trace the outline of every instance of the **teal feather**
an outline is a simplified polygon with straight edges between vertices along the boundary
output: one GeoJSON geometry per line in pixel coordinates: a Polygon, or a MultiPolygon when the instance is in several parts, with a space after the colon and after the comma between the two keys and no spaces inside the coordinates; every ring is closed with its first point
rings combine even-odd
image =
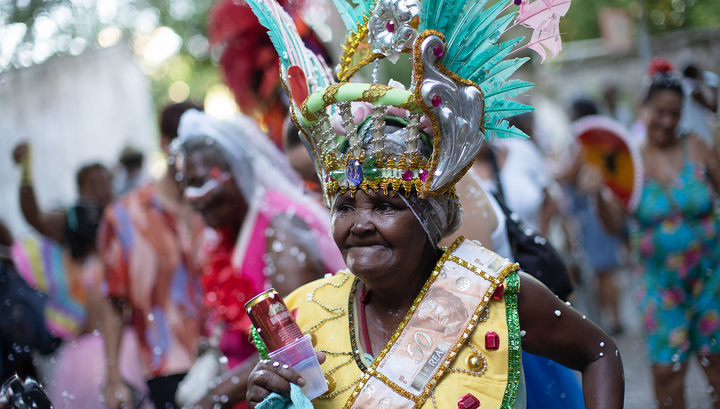
{"type": "Polygon", "coordinates": [[[533,83],[520,80],[509,80],[502,83],[494,84],[487,92],[483,92],[486,104],[490,104],[497,100],[502,99],[511,98],[531,89],[534,85],[533,83]]]}
{"type": "Polygon", "coordinates": [[[494,37],[494,43],[498,40],[504,29],[497,31],[498,26],[506,21],[508,22],[513,18],[511,14],[498,20],[498,15],[502,10],[503,2],[499,2],[478,14],[473,18],[462,21],[455,26],[452,31],[451,38],[447,41],[448,57],[452,64],[460,54],[468,55],[483,40],[494,37]],[[510,20],[506,19],[510,15],[510,20]]]}
{"type": "Polygon", "coordinates": [[[443,8],[444,3],[443,0],[426,0],[422,9],[422,13],[420,27],[419,25],[420,33],[426,29],[436,29],[438,20],[439,20],[439,15],[443,8]]]}
{"type": "Polygon", "coordinates": [[[290,65],[287,55],[287,51],[282,40],[282,31],[277,21],[273,18],[273,14],[266,6],[266,5],[256,0],[248,0],[247,2],[258,19],[261,25],[268,29],[268,35],[277,52],[280,57],[281,61],[284,66],[289,67],[290,65]]]}
{"type": "Polygon", "coordinates": [[[495,45],[485,52],[479,53],[473,53],[468,59],[468,63],[460,67],[457,74],[464,78],[476,78],[471,80],[476,82],[479,77],[485,78],[485,73],[493,68],[505,58],[515,47],[519,43],[523,40],[523,36],[495,45]]]}
{"type": "Polygon", "coordinates": [[[487,104],[485,108],[485,119],[486,123],[497,120],[499,120],[513,116],[533,111],[533,107],[520,103],[502,99],[494,101],[492,104],[487,104]]]}
{"type": "Polygon", "coordinates": [[[527,61],[529,60],[529,57],[524,57],[522,58],[516,58],[509,60],[504,60],[500,62],[488,71],[484,80],[478,82],[472,79],[470,80],[475,82],[482,87],[486,83],[490,84],[504,82],[521,66],[527,61]]]}
{"type": "MultiPolygon", "coordinates": [[[[482,2],[478,2],[473,5],[466,15],[455,24],[450,31],[450,37],[447,41],[448,52],[462,49],[468,37],[473,36],[473,33],[483,34],[501,11],[506,2],[499,2],[491,6],[487,10],[483,10],[482,2]]],[[[474,48],[474,43],[470,43],[469,47],[474,48]]]]}
{"type": "Polygon", "coordinates": [[[374,7],[374,1],[370,0],[359,0],[353,1],[353,4],[349,2],[353,0],[332,0],[348,32],[354,31],[357,29],[358,23],[362,23],[365,16],[369,16],[371,11],[374,7]],[[357,6],[352,5],[357,4],[357,6]]]}
{"type": "Polygon", "coordinates": [[[344,24],[347,31],[354,31],[357,27],[357,22],[355,19],[353,10],[351,6],[344,0],[332,0],[344,24]]]}
{"type": "Polygon", "coordinates": [[[465,66],[471,55],[485,52],[496,44],[503,33],[514,17],[514,13],[492,20],[486,28],[484,23],[474,33],[463,39],[452,57],[452,61],[458,61],[465,66]]]}
{"type": "Polygon", "coordinates": [[[485,128],[485,140],[490,141],[495,139],[518,138],[530,138],[524,132],[513,126],[511,128],[507,121],[500,121],[497,123],[486,123],[485,128]]]}

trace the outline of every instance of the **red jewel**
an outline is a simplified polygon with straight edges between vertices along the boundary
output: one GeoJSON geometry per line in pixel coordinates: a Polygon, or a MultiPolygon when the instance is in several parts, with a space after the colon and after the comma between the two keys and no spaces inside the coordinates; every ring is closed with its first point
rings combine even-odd
{"type": "Polygon", "coordinates": [[[469,393],[464,396],[458,400],[458,406],[457,404],[458,409],[475,409],[481,406],[480,401],[474,396],[469,393]]]}
{"type": "Polygon", "coordinates": [[[419,172],[419,176],[420,178],[423,182],[426,181],[429,175],[429,172],[425,169],[420,169],[419,172]]]}
{"type": "Polygon", "coordinates": [[[492,296],[492,299],[497,300],[501,300],[503,296],[504,292],[504,286],[503,284],[499,284],[496,289],[492,296]]]}
{"type": "Polygon", "coordinates": [[[439,44],[437,44],[437,45],[433,47],[433,54],[437,57],[439,58],[443,56],[444,52],[443,46],[439,44]]]}
{"type": "Polygon", "coordinates": [[[442,101],[441,97],[438,95],[434,95],[431,100],[431,102],[434,107],[438,107],[441,105],[442,101]]]}
{"type": "Polygon", "coordinates": [[[402,179],[406,181],[411,181],[413,177],[413,171],[409,169],[405,169],[402,173],[402,179]]]}
{"type": "Polygon", "coordinates": [[[386,25],[387,31],[392,33],[393,32],[395,31],[395,24],[393,20],[389,20],[386,25]]]}
{"type": "Polygon", "coordinates": [[[498,350],[500,345],[500,340],[499,336],[496,332],[492,331],[488,331],[485,335],[485,346],[486,350],[498,350]]]}

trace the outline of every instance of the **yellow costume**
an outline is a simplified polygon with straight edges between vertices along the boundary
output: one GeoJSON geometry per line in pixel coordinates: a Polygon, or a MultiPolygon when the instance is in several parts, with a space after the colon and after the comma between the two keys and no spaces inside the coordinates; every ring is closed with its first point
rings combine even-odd
{"type": "MultiPolygon", "coordinates": [[[[397,339],[411,315],[417,315],[437,279],[454,268],[462,276],[473,270],[476,277],[484,272],[466,254],[489,256],[491,260],[502,260],[495,254],[473,243],[459,239],[444,254],[404,322],[383,351],[374,358],[365,354],[358,317],[359,295],[356,289],[363,284],[346,269],[335,276],[315,281],[299,288],[285,299],[288,308],[296,314],[296,319],[303,332],[311,334],[316,350],[324,352],[328,358],[322,366],[329,388],[328,392],[313,401],[315,408],[367,407],[354,399],[375,390],[371,384],[362,390],[362,384],[367,383],[374,361],[382,358],[385,353],[402,355],[412,358],[419,354],[422,359],[422,348],[429,347],[430,337],[423,339],[425,332],[419,331],[422,336],[414,335],[417,345],[410,342],[406,346],[397,339]],[[461,258],[453,256],[460,245],[464,246],[466,255],[461,258]]],[[[436,379],[425,396],[414,396],[402,390],[398,385],[407,379],[408,383],[418,374],[411,369],[399,378],[401,382],[395,385],[384,377],[390,388],[413,400],[409,404],[417,408],[458,408],[458,401],[470,392],[484,408],[513,408],[520,385],[521,371],[520,338],[516,299],[519,286],[516,266],[505,261],[496,277],[489,277],[487,290],[480,297],[479,313],[469,317],[469,324],[462,327],[467,335],[466,339],[460,338],[455,357],[446,356],[447,368],[435,374],[436,379]],[[495,350],[486,348],[486,333],[496,333],[500,342],[495,350]],[[496,289],[502,283],[504,290],[496,289]]],[[[458,283],[456,294],[468,286],[462,277],[455,279],[458,283]]],[[[371,407],[396,407],[383,405],[383,400],[371,407]]],[[[444,320],[445,328],[450,328],[451,320],[444,320]]]]}

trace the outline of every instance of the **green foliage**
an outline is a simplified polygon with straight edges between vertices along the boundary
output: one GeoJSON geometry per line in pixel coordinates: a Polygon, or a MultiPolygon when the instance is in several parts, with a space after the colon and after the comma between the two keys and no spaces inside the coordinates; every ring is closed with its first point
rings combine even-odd
{"type": "Polygon", "coordinates": [[[643,1],[645,6],[647,24],[650,34],[657,34],[675,30],[720,25],[720,1],[714,0],[575,0],[565,18],[561,20],[560,26],[563,33],[563,41],[583,40],[600,37],[598,17],[599,10],[606,7],[611,7],[625,9],[636,20],[640,15],[643,1]]]}

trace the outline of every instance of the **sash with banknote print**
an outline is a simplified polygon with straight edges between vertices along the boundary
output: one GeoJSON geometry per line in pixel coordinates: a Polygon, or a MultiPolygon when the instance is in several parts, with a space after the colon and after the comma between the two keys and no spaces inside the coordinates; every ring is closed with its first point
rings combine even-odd
{"type": "Polygon", "coordinates": [[[477,244],[461,237],[445,252],[405,318],[389,341],[367,370],[346,403],[344,408],[419,408],[424,404],[440,378],[446,371],[474,329],[483,310],[498,286],[504,281],[507,275],[518,270],[518,266],[477,244]]]}

